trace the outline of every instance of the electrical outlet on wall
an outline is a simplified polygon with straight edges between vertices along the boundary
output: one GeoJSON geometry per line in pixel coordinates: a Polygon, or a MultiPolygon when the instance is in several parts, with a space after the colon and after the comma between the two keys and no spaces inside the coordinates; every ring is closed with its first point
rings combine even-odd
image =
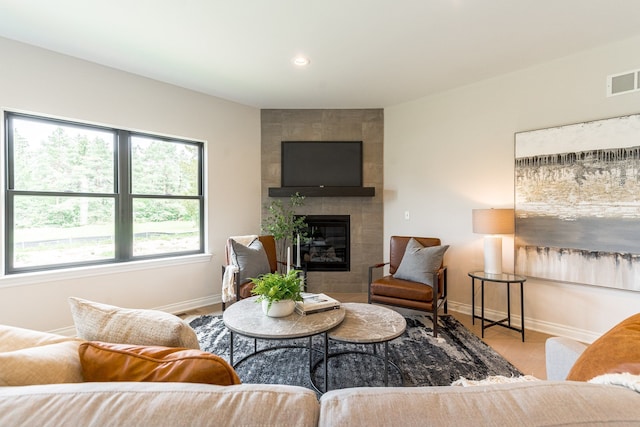
{"type": "Polygon", "coordinates": [[[410,220],[410,213],[409,211],[405,211],[404,214],[404,219],[406,220],[410,220]]]}

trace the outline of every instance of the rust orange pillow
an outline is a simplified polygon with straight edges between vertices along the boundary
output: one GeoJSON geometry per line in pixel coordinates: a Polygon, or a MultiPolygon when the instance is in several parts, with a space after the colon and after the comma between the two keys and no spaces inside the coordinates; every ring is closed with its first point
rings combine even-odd
{"type": "Polygon", "coordinates": [[[193,349],[157,346],[141,346],[90,341],[80,344],[78,351],[84,380],[91,382],[128,381],[143,382],[187,382],[226,385],[240,384],[240,380],[233,368],[223,359],[216,355],[202,351],[193,349]]]}
{"type": "Polygon", "coordinates": [[[640,374],[640,328],[640,312],[624,320],[612,328],[586,348],[574,365],[567,376],[567,380],[578,381],[587,381],[597,376],[626,369],[630,374],[640,374]],[[639,371],[633,372],[627,370],[634,367],[639,371]]]}

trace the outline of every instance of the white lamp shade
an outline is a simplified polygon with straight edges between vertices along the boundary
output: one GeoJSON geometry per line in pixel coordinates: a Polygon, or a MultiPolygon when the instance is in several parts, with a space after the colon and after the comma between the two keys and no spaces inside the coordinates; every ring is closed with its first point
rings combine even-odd
{"type": "Polygon", "coordinates": [[[515,228],[514,209],[473,209],[472,214],[473,232],[480,234],[514,234],[515,228]]]}

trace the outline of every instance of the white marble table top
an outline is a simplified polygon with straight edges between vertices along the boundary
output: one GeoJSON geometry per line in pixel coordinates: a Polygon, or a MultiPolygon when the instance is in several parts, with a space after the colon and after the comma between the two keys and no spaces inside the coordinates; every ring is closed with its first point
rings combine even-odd
{"type": "Polygon", "coordinates": [[[230,330],[236,333],[253,338],[272,339],[286,339],[306,337],[314,335],[330,330],[342,322],[345,317],[345,310],[341,308],[303,316],[294,312],[289,316],[277,318],[270,317],[264,314],[260,304],[255,302],[258,297],[256,296],[235,302],[223,311],[223,321],[230,330]]]}
{"type": "Polygon", "coordinates": [[[402,315],[391,309],[375,305],[363,303],[344,303],[340,305],[346,311],[346,316],[342,322],[328,333],[329,338],[338,341],[353,343],[377,343],[389,341],[401,335],[406,330],[406,320],[402,315]]]}

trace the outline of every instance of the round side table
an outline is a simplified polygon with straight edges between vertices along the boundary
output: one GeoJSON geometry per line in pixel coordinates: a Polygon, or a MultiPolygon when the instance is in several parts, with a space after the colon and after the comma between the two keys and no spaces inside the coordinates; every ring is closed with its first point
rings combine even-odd
{"type": "Polygon", "coordinates": [[[508,273],[494,274],[481,271],[477,271],[467,273],[471,277],[472,285],[472,323],[475,324],[475,319],[481,319],[482,330],[481,334],[483,339],[485,329],[494,326],[501,326],[521,333],[523,343],[525,340],[524,314],[524,284],[526,277],[508,273]],[[485,318],[484,293],[485,282],[498,283],[503,283],[507,285],[507,317],[503,319],[493,321],[485,318]],[[521,324],[520,329],[511,325],[510,285],[513,283],[520,284],[520,308],[521,324]],[[481,281],[481,312],[480,316],[475,316],[475,279],[481,281]],[[490,322],[485,324],[485,321],[490,322]]]}

